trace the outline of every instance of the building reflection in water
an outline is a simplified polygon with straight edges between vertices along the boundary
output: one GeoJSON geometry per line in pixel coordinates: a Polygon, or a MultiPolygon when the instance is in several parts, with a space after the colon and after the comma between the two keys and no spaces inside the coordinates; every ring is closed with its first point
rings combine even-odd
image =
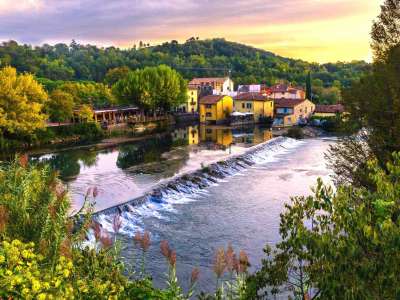
{"type": "Polygon", "coordinates": [[[248,127],[232,128],[217,126],[211,126],[201,125],[199,126],[192,126],[175,130],[172,134],[174,142],[189,145],[197,145],[201,148],[204,148],[212,150],[225,150],[231,146],[231,145],[238,144],[250,146],[258,144],[272,139],[272,129],[254,126],[248,127]]]}

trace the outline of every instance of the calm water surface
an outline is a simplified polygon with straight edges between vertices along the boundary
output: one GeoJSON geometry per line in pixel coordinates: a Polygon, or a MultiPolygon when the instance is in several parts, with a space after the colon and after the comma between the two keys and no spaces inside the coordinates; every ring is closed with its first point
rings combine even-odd
{"type": "MultiPolygon", "coordinates": [[[[140,252],[134,245],[132,238],[136,231],[149,230],[152,238],[152,245],[147,255],[147,272],[153,276],[157,286],[164,287],[166,265],[159,251],[160,240],[168,240],[172,248],[177,251],[177,267],[178,275],[186,287],[193,266],[201,269],[199,289],[209,291],[215,287],[215,279],[212,270],[213,255],[217,248],[227,246],[230,242],[236,250],[242,249],[248,253],[254,270],[259,266],[264,254],[262,250],[266,244],[275,244],[279,239],[279,215],[282,211],[284,204],[292,196],[310,194],[310,188],[315,185],[317,178],[321,177],[325,182],[330,182],[330,172],[326,166],[323,154],[334,140],[326,139],[308,139],[300,141],[282,139],[276,145],[267,143],[255,154],[250,157],[253,162],[250,166],[242,166],[233,170],[225,170],[225,177],[200,190],[189,187],[174,193],[163,193],[163,202],[150,202],[122,211],[123,227],[118,237],[123,243],[122,257],[126,262],[133,263],[140,258],[140,252]]],[[[200,168],[212,162],[225,160],[234,155],[245,154],[253,146],[271,139],[273,134],[267,129],[257,128],[234,130],[211,127],[189,127],[146,141],[124,145],[110,150],[97,152],[87,151],[72,151],[33,158],[47,160],[60,170],[61,174],[71,190],[76,206],[79,206],[88,187],[97,185],[101,192],[97,200],[97,209],[101,209],[136,198],[151,190],[158,185],[180,175],[200,168]]],[[[96,216],[104,229],[112,233],[112,221],[114,214],[105,212],[96,216]]]]}
{"type": "Polygon", "coordinates": [[[109,149],[100,151],[84,150],[71,150],[45,155],[32,155],[30,159],[50,162],[53,167],[59,171],[61,177],[67,185],[72,196],[75,210],[82,206],[86,192],[91,187],[97,187],[100,192],[96,200],[96,211],[101,210],[136,198],[151,190],[155,186],[173,177],[198,169],[207,164],[225,159],[230,156],[245,152],[247,148],[268,140],[272,138],[272,131],[266,128],[252,127],[232,130],[227,128],[221,127],[189,126],[147,140],[125,144],[109,149]]]}

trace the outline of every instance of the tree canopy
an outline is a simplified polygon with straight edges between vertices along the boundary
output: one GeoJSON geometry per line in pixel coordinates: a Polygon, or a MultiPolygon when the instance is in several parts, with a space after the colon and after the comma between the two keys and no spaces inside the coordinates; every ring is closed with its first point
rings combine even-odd
{"type": "Polygon", "coordinates": [[[45,126],[45,121],[47,117],[43,112],[43,106],[47,101],[47,93],[40,84],[36,81],[32,75],[28,74],[17,74],[16,68],[6,67],[0,70],[0,129],[4,134],[21,135],[31,135],[36,130],[45,126]]]}
{"type": "Polygon", "coordinates": [[[113,87],[114,94],[117,96],[121,103],[135,105],[145,110],[154,110],[158,109],[164,111],[168,111],[172,108],[176,107],[185,102],[187,90],[186,82],[179,73],[167,66],[162,65],[157,67],[147,67],[143,69],[129,72],[124,79],[119,80],[113,87]]]}
{"type": "Polygon", "coordinates": [[[4,65],[11,65],[21,72],[30,72],[39,77],[49,78],[53,80],[84,80],[113,83],[114,79],[109,82],[111,74],[122,70],[117,69],[107,75],[107,73],[116,68],[128,68],[134,70],[164,64],[176,69],[187,80],[197,77],[224,76],[230,73],[234,81],[239,84],[265,83],[270,84],[283,80],[305,86],[307,75],[310,70],[314,79],[321,79],[325,87],[330,87],[336,79],[344,86],[349,86],[353,80],[358,79],[370,66],[364,61],[356,61],[348,63],[341,62],[321,64],[313,63],[282,57],[267,51],[220,39],[200,40],[192,38],[181,44],[175,41],[167,42],[157,46],[134,47],[124,50],[113,47],[101,48],[91,45],[81,45],[73,41],[70,45],[62,44],[57,44],[53,46],[45,44],[39,47],[33,47],[29,45],[19,45],[16,41],[3,42],[0,46],[0,62],[4,65]]]}
{"type": "Polygon", "coordinates": [[[398,250],[400,246],[400,204],[399,200],[400,184],[400,153],[393,156],[394,163],[387,164],[388,173],[378,165],[377,161],[369,161],[367,171],[376,188],[372,190],[343,185],[339,187],[335,194],[330,187],[324,186],[320,181],[316,188],[314,196],[293,198],[281,217],[280,231],[282,238],[274,250],[267,246],[265,250],[267,257],[263,261],[263,267],[249,279],[249,299],[256,299],[258,295],[268,292],[275,294],[288,289],[294,293],[297,299],[398,299],[400,292],[400,254],[398,250]]]}

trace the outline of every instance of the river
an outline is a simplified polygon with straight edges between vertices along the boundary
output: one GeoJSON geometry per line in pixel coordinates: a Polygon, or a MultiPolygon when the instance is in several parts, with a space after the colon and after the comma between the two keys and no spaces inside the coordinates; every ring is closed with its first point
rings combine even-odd
{"type": "Polygon", "coordinates": [[[100,193],[96,200],[96,218],[106,230],[112,233],[112,221],[117,210],[108,207],[119,205],[118,211],[122,212],[123,226],[118,236],[123,246],[121,255],[126,262],[136,262],[141,254],[132,241],[135,232],[146,230],[151,233],[152,244],[147,255],[147,270],[153,277],[157,286],[164,286],[166,265],[159,251],[159,242],[166,239],[177,252],[177,272],[185,287],[193,267],[198,267],[201,271],[199,289],[209,291],[215,286],[212,264],[215,250],[231,243],[236,250],[244,250],[248,253],[253,271],[260,266],[265,244],[274,244],[279,241],[279,215],[290,196],[309,195],[319,176],[329,184],[331,174],[326,165],[323,154],[334,140],[326,138],[307,139],[299,141],[285,138],[273,138],[271,130],[257,127],[233,130],[226,128],[193,126],[176,130],[164,135],[140,142],[126,144],[102,151],[74,150],[32,157],[33,160],[46,160],[59,170],[72,195],[76,209],[80,206],[89,187],[98,186],[100,193]],[[227,162],[222,164],[212,164],[219,161],[227,162]],[[205,168],[211,164],[212,169],[205,168]],[[141,202],[133,201],[140,198],[141,202]]]}

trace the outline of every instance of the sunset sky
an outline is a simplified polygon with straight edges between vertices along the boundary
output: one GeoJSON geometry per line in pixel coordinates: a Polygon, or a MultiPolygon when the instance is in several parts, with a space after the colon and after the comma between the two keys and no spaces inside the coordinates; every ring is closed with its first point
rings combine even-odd
{"type": "Polygon", "coordinates": [[[319,62],[336,61],[348,61],[356,59],[369,60],[371,56],[369,48],[369,34],[373,19],[378,15],[380,0],[216,0],[0,0],[0,40],[15,40],[19,42],[35,44],[64,42],[69,43],[73,38],[81,43],[91,43],[103,46],[115,45],[121,47],[130,47],[141,40],[154,44],[174,39],[183,41],[192,36],[197,36],[202,39],[220,37],[265,49],[284,56],[319,62]]]}

